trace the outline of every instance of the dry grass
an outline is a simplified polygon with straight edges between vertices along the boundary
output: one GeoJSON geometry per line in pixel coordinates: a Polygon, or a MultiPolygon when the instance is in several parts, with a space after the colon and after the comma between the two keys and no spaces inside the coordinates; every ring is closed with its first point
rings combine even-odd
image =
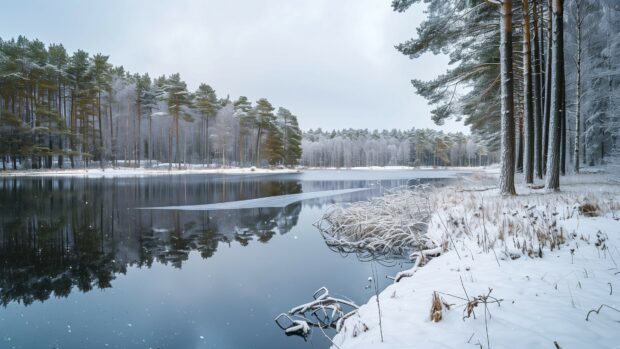
{"type": "Polygon", "coordinates": [[[432,301],[430,313],[430,317],[431,321],[436,322],[442,321],[442,317],[443,303],[440,297],[437,292],[434,292],[432,297],[432,301]]]}
{"type": "MultiPolygon", "coordinates": [[[[558,224],[559,220],[574,218],[580,215],[588,217],[609,215],[617,218],[620,207],[618,200],[620,186],[608,184],[609,190],[594,192],[586,192],[588,185],[578,184],[574,179],[568,180],[564,191],[557,193],[547,193],[523,187],[519,196],[511,197],[500,196],[495,189],[488,189],[493,180],[483,176],[479,178],[464,178],[450,186],[439,188],[420,186],[399,189],[384,196],[346,206],[335,206],[329,209],[317,224],[328,245],[342,252],[353,252],[366,251],[370,256],[399,254],[434,249],[452,249],[462,241],[473,241],[485,252],[491,252],[501,257],[508,256],[511,260],[523,255],[533,258],[541,258],[546,249],[559,249],[577,236],[571,236],[558,224]]],[[[585,179],[598,183],[603,179],[586,177],[585,179]]],[[[412,257],[424,258],[424,253],[416,253],[412,257]]]]}

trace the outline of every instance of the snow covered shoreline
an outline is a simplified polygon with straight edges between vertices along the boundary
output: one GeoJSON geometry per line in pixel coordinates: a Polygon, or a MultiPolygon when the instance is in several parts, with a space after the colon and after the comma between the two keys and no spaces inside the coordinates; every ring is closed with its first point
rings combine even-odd
{"type": "Polygon", "coordinates": [[[604,174],[587,174],[563,178],[561,193],[549,193],[519,185],[517,198],[498,196],[496,179],[482,175],[465,178],[454,186],[438,189],[430,196],[433,214],[429,223],[428,236],[443,252],[437,257],[423,261],[423,265],[408,272],[411,276],[389,286],[379,294],[380,313],[374,296],[359,309],[359,315],[350,317],[333,340],[333,348],[532,348],[620,348],[620,182],[604,174]]]}
{"type": "Polygon", "coordinates": [[[23,170],[11,171],[0,171],[0,177],[49,177],[53,176],[58,177],[85,177],[89,178],[116,177],[139,177],[169,175],[202,174],[275,174],[296,173],[300,172],[295,169],[275,169],[253,168],[208,168],[196,167],[184,169],[180,169],[174,168],[170,170],[166,168],[144,168],[118,167],[116,168],[96,169],[98,168],[82,169],[23,170]]]}
{"type": "Polygon", "coordinates": [[[174,166],[170,171],[166,166],[162,166],[150,168],[141,167],[137,168],[133,167],[118,167],[102,169],[98,168],[60,169],[16,170],[0,171],[0,177],[17,177],[28,176],[32,177],[36,176],[49,177],[53,176],[58,177],[88,177],[86,178],[139,177],[165,175],[196,174],[277,174],[298,173],[302,171],[401,171],[405,170],[418,171],[431,171],[448,170],[452,171],[495,172],[495,167],[422,167],[390,166],[380,167],[376,166],[368,167],[338,168],[325,167],[327,168],[304,167],[293,169],[273,169],[249,167],[239,168],[240,167],[220,168],[206,168],[199,165],[179,169],[174,166]]]}

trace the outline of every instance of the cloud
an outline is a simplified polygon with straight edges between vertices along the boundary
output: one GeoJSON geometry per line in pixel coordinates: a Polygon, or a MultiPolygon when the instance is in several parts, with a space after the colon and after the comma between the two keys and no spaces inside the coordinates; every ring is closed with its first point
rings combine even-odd
{"type": "MultiPolygon", "coordinates": [[[[420,6],[402,14],[391,12],[390,1],[368,0],[311,0],[301,1],[279,0],[245,1],[211,0],[150,0],[91,2],[67,1],[50,4],[44,1],[19,2],[9,5],[0,18],[5,24],[0,27],[0,36],[9,37],[24,34],[48,42],[62,42],[70,50],[82,48],[92,53],[100,52],[111,55],[112,63],[123,65],[132,72],[147,72],[154,76],[179,72],[191,88],[195,88],[202,82],[210,83],[222,97],[230,93],[232,99],[244,94],[253,100],[266,96],[276,105],[285,106],[298,115],[302,128],[341,128],[346,127],[385,128],[433,127],[425,100],[415,94],[409,82],[411,78],[429,79],[446,70],[448,60],[443,57],[424,57],[414,62],[397,52],[392,46],[413,36],[416,26],[423,17],[420,6]],[[32,18],[30,11],[34,11],[37,18],[32,18]]],[[[447,123],[446,130],[465,130],[462,125],[447,123]]]]}

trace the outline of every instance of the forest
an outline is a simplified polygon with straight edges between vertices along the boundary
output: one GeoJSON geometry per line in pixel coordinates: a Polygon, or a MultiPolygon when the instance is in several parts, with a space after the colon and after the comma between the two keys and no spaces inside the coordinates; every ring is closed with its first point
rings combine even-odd
{"type": "MultiPolygon", "coordinates": [[[[430,0],[427,17],[417,29],[418,37],[397,45],[397,50],[414,60],[425,53],[447,54],[452,68],[431,81],[411,80],[415,90],[434,106],[432,118],[438,125],[450,118],[462,119],[491,149],[500,149],[501,174],[500,187],[503,194],[514,194],[514,172],[522,172],[526,183],[533,183],[534,178],[545,179],[546,189],[559,190],[559,177],[570,171],[578,172],[583,167],[617,163],[620,147],[620,95],[618,91],[620,69],[615,61],[620,55],[620,2],[613,0],[546,0],[522,1],[502,0],[454,1],[430,0]]],[[[420,0],[393,0],[392,5],[395,11],[404,12],[420,0]]]]}
{"type": "Polygon", "coordinates": [[[91,55],[81,49],[70,55],[61,44],[46,45],[40,41],[20,36],[16,39],[0,40],[0,158],[2,169],[67,167],[146,166],[162,165],[167,167],[197,164],[212,166],[236,166],[297,165],[301,155],[301,132],[295,115],[283,106],[277,109],[264,97],[253,103],[243,96],[235,100],[219,97],[211,86],[203,83],[192,93],[178,74],[153,78],[146,74],[130,73],[121,66],[112,66],[107,55],[99,54],[91,55]]]}
{"type": "Polygon", "coordinates": [[[302,143],[303,154],[301,160],[301,165],[313,167],[356,167],[379,166],[483,166],[498,162],[498,151],[490,151],[488,147],[475,136],[461,133],[446,133],[429,129],[391,130],[374,131],[349,129],[328,132],[319,129],[304,132],[302,143]]]}

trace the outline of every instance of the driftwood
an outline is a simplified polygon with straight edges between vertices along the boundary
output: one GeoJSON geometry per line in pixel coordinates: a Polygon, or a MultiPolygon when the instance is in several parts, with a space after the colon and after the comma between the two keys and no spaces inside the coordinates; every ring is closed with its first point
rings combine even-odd
{"type": "Polygon", "coordinates": [[[279,327],[284,331],[286,335],[296,335],[306,338],[310,333],[312,327],[322,329],[329,328],[333,328],[339,331],[346,319],[357,313],[358,307],[356,304],[348,300],[331,297],[327,288],[323,287],[313,293],[313,301],[294,307],[286,313],[279,314],[274,320],[279,327]],[[349,309],[347,312],[344,311],[345,307],[349,309]]]}

